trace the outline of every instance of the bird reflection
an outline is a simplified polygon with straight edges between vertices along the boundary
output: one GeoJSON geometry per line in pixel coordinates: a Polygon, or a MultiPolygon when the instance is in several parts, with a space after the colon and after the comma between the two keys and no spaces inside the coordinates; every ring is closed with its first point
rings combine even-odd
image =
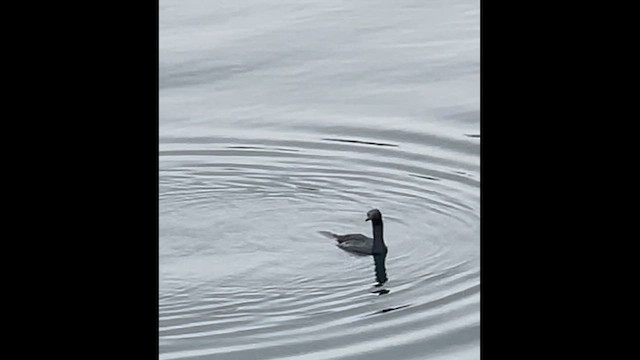
{"type": "Polygon", "coordinates": [[[387,276],[385,263],[386,257],[386,251],[381,254],[377,254],[373,255],[375,268],[375,273],[377,284],[374,286],[379,287],[386,283],[388,279],[387,276]]]}
{"type": "Polygon", "coordinates": [[[390,292],[388,289],[381,289],[382,285],[388,281],[386,270],[385,262],[387,254],[387,251],[375,254],[372,256],[374,260],[375,273],[377,284],[373,286],[380,288],[371,292],[380,295],[386,294],[390,292]]]}

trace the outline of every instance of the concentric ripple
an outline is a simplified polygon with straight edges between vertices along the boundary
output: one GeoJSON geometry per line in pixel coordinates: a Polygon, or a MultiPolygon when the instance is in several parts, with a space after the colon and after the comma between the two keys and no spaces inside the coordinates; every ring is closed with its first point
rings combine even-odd
{"type": "Polygon", "coordinates": [[[160,0],[160,107],[159,190],[160,215],[159,359],[272,360],[376,360],[479,359],[480,291],[479,240],[480,204],[479,57],[479,2],[466,0],[327,1],[256,1],[216,2],[197,0],[160,0]],[[386,261],[387,284],[375,288],[374,259],[345,253],[318,231],[372,234],[364,214],[373,207],[381,210],[384,220],[384,235],[389,251],[386,261]]]}
{"type": "Polygon", "coordinates": [[[399,348],[415,349],[405,357],[414,359],[421,351],[438,354],[477,346],[479,321],[478,210],[479,201],[477,152],[478,142],[462,134],[456,139],[447,139],[436,153],[426,145],[384,142],[380,139],[328,138],[302,139],[310,135],[292,133],[280,138],[222,137],[162,138],[160,155],[161,251],[160,345],[162,359],[208,358],[223,359],[353,359],[370,352],[390,355],[399,348]],[[337,232],[370,232],[369,224],[364,222],[364,213],[373,206],[383,210],[385,221],[385,235],[390,251],[387,259],[389,278],[388,293],[379,296],[371,292],[374,279],[372,259],[343,253],[317,232],[328,229],[337,232]]]}

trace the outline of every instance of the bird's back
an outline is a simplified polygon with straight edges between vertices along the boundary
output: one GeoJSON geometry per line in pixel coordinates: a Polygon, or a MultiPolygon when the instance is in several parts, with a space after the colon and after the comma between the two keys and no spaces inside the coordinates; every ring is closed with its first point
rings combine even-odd
{"type": "Polygon", "coordinates": [[[349,242],[354,242],[356,243],[361,242],[363,242],[361,243],[370,242],[372,245],[373,239],[362,234],[348,234],[344,235],[337,235],[336,239],[338,243],[349,242]]]}
{"type": "Polygon", "coordinates": [[[373,238],[368,237],[362,234],[349,234],[341,235],[333,233],[326,231],[321,231],[320,233],[330,238],[335,239],[337,243],[336,245],[342,249],[353,253],[369,255],[373,254],[373,245],[374,241],[373,238]]]}
{"type": "Polygon", "coordinates": [[[341,238],[337,239],[338,243],[337,246],[344,250],[355,253],[362,254],[371,255],[373,248],[373,239],[365,236],[361,234],[349,234],[341,236],[341,238]]]}

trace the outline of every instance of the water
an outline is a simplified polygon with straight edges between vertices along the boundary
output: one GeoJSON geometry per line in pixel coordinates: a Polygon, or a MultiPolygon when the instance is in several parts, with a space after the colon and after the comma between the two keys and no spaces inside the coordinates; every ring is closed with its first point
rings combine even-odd
{"type": "Polygon", "coordinates": [[[241,0],[237,1],[160,0],[160,359],[479,359],[479,165],[479,2],[466,0],[388,1],[363,0],[289,1],[241,0]],[[373,257],[343,252],[317,231],[371,234],[371,224],[363,220],[371,207],[383,212],[385,237],[389,252],[386,261],[387,282],[378,293],[373,257]]]}

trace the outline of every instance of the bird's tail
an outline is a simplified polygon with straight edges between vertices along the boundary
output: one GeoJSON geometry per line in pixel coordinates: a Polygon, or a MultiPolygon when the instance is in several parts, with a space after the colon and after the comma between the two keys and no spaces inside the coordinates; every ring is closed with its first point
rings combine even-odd
{"type": "Polygon", "coordinates": [[[334,233],[327,231],[319,231],[319,233],[329,238],[333,239],[337,239],[338,237],[338,235],[334,233]]]}

